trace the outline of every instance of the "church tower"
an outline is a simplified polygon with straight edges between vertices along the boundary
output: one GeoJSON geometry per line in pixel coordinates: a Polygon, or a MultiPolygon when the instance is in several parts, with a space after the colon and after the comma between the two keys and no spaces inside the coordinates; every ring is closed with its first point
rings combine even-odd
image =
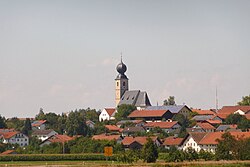
{"type": "Polygon", "coordinates": [[[121,62],[117,65],[116,69],[118,72],[119,73],[115,80],[115,99],[116,105],[117,107],[119,103],[121,98],[122,98],[123,94],[128,90],[128,79],[126,75],[124,74],[127,70],[127,69],[126,65],[122,62],[122,58],[121,57],[121,62]]]}

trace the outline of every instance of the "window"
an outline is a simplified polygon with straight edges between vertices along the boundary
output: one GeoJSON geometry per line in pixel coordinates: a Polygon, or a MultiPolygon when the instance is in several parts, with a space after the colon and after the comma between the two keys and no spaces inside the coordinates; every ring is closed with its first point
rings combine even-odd
{"type": "Polygon", "coordinates": [[[117,82],[117,86],[119,86],[119,82],[117,82]]]}
{"type": "Polygon", "coordinates": [[[123,82],[123,86],[127,85],[125,84],[127,83],[123,82]]]}

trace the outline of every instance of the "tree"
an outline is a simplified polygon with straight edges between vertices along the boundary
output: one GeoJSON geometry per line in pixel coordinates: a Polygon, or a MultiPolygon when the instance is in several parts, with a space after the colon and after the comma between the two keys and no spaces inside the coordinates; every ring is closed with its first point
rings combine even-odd
{"type": "Polygon", "coordinates": [[[156,161],[158,157],[158,152],[157,147],[154,143],[151,138],[147,138],[147,142],[143,147],[142,154],[144,162],[150,163],[152,162],[156,162],[156,161]]]}
{"type": "Polygon", "coordinates": [[[238,114],[230,114],[225,120],[226,123],[229,124],[237,124],[238,128],[242,130],[243,131],[245,131],[249,129],[250,127],[250,120],[249,120],[243,115],[241,115],[237,113],[238,114]]]}
{"type": "Polygon", "coordinates": [[[164,99],[163,105],[167,106],[168,105],[176,105],[175,101],[175,97],[173,96],[169,96],[169,98],[165,100],[164,99]]]}
{"type": "Polygon", "coordinates": [[[221,159],[225,160],[229,160],[233,159],[233,155],[232,152],[236,142],[236,139],[228,132],[227,132],[222,135],[222,139],[217,139],[218,143],[216,154],[215,153],[216,159],[221,160],[221,159]]]}
{"type": "Polygon", "coordinates": [[[82,113],[81,113],[76,110],[77,111],[71,112],[70,112],[67,118],[66,123],[66,130],[67,134],[71,136],[76,135],[86,135],[87,133],[87,128],[88,128],[86,124],[86,121],[82,113]]]}
{"type": "Polygon", "coordinates": [[[13,128],[18,131],[21,131],[23,129],[24,125],[24,122],[26,121],[20,120],[16,117],[14,117],[12,118],[7,120],[6,122],[7,128],[13,128]]]}
{"type": "Polygon", "coordinates": [[[250,105],[250,95],[248,96],[244,96],[242,97],[242,101],[238,102],[238,106],[239,105],[243,106],[250,105]]]}
{"type": "Polygon", "coordinates": [[[133,105],[121,104],[123,105],[118,106],[117,113],[115,115],[116,120],[119,121],[125,119],[127,119],[127,117],[132,111],[136,110],[136,107],[133,105]]]}
{"type": "Polygon", "coordinates": [[[26,118],[23,129],[22,128],[22,133],[26,135],[30,134],[29,133],[30,130],[31,132],[32,128],[31,123],[29,118],[26,118]]]}
{"type": "Polygon", "coordinates": [[[38,120],[45,120],[46,117],[44,113],[43,108],[40,108],[38,115],[36,115],[35,119],[38,120]]]}
{"type": "Polygon", "coordinates": [[[0,115],[0,128],[6,128],[5,118],[0,115]]]}

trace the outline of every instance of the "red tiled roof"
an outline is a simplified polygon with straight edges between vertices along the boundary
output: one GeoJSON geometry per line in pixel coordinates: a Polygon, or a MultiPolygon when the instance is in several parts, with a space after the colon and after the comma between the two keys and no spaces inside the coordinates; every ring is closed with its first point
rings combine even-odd
{"type": "Polygon", "coordinates": [[[118,127],[114,125],[105,125],[105,129],[106,128],[110,131],[120,131],[122,130],[118,127]]]}
{"type": "Polygon", "coordinates": [[[45,120],[39,120],[37,121],[36,121],[30,125],[34,126],[33,127],[42,125],[43,124],[47,121],[45,120]]]}
{"type": "Polygon", "coordinates": [[[19,133],[20,132],[14,131],[15,132],[12,131],[10,132],[0,132],[0,134],[4,139],[8,139],[19,133]]]}
{"type": "Polygon", "coordinates": [[[200,115],[214,115],[215,113],[213,111],[209,110],[193,109],[192,110],[193,112],[197,112],[199,116],[200,115]]]}
{"type": "Polygon", "coordinates": [[[169,145],[180,145],[184,139],[185,138],[177,138],[173,136],[171,136],[166,138],[165,139],[163,145],[166,145],[164,146],[169,145]]]}
{"type": "MultiPolygon", "coordinates": [[[[198,143],[204,145],[211,144],[218,144],[217,139],[221,139],[222,135],[225,132],[210,132],[212,133],[207,133],[207,135],[205,135],[203,139],[198,143]]],[[[245,138],[249,138],[250,136],[250,132],[238,132],[234,131],[229,133],[231,134],[231,135],[235,137],[237,138],[235,139],[245,138]]]]}
{"type": "Polygon", "coordinates": [[[48,140],[53,143],[54,142],[59,142],[60,143],[67,142],[74,139],[74,137],[72,137],[65,135],[61,135],[57,134],[59,135],[55,135],[49,139],[48,140]]]}
{"type": "Polygon", "coordinates": [[[211,124],[221,124],[223,122],[220,120],[214,120],[210,119],[205,121],[211,124]]]}
{"type": "Polygon", "coordinates": [[[120,135],[111,135],[101,134],[99,135],[95,135],[91,138],[94,140],[110,140],[108,141],[114,140],[118,140],[120,137],[120,135]]]}
{"type": "Polygon", "coordinates": [[[219,118],[226,119],[227,117],[228,115],[229,117],[230,113],[218,113],[216,114],[219,118]]]}
{"type": "Polygon", "coordinates": [[[5,155],[15,153],[15,150],[7,150],[3,152],[0,154],[5,155]]]}
{"type": "Polygon", "coordinates": [[[159,127],[163,129],[165,129],[172,128],[175,124],[179,123],[177,121],[174,121],[170,122],[149,122],[143,126],[148,127],[159,127]]]}
{"type": "Polygon", "coordinates": [[[250,106],[223,106],[222,109],[218,110],[218,113],[223,114],[221,113],[227,114],[231,114],[238,110],[240,110],[246,113],[246,112],[250,111],[250,106]]]}
{"type": "Polygon", "coordinates": [[[200,123],[195,124],[203,129],[210,129],[208,130],[213,129],[217,129],[215,127],[208,123],[203,122],[201,123],[200,123]]]}
{"type": "MultiPolygon", "coordinates": [[[[142,145],[146,144],[147,140],[148,137],[143,137],[145,136],[141,137],[133,137],[127,136],[122,140],[122,144],[125,145],[129,145],[133,143],[135,141],[141,144],[142,145]]],[[[150,137],[154,142],[158,139],[157,138],[156,136],[154,137],[150,137]]]]}
{"type": "Polygon", "coordinates": [[[244,115],[249,121],[250,119],[250,114],[246,114],[244,115]]]}
{"type": "Polygon", "coordinates": [[[128,117],[133,118],[133,117],[135,118],[150,117],[161,117],[167,112],[169,111],[167,110],[136,110],[132,112],[128,117]]]}
{"type": "Polygon", "coordinates": [[[105,108],[106,111],[109,115],[110,116],[115,112],[115,108],[105,108]]]}

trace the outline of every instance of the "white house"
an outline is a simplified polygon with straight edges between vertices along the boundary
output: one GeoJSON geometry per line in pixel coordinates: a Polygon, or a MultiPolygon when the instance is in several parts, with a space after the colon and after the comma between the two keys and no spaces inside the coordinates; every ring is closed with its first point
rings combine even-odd
{"type": "Polygon", "coordinates": [[[29,142],[29,140],[28,136],[27,136],[20,132],[14,131],[10,132],[4,132],[0,133],[0,136],[2,143],[17,144],[21,146],[21,147],[26,146],[28,146],[29,142]]]}
{"type": "MultiPolygon", "coordinates": [[[[222,135],[225,132],[190,132],[188,136],[185,138],[182,147],[184,151],[190,147],[196,151],[199,152],[202,148],[202,150],[207,151],[214,153],[216,152],[217,147],[218,143],[217,139],[221,139],[222,135]]],[[[235,131],[229,133],[237,139],[245,138],[249,138],[250,136],[250,132],[239,132],[235,131]]]]}
{"type": "Polygon", "coordinates": [[[43,141],[47,139],[52,136],[59,134],[58,133],[51,129],[49,130],[35,130],[32,134],[32,136],[35,136],[39,139],[43,141]]]}
{"type": "Polygon", "coordinates": [[[114,117],[116,112],[117,112],[115,108],[104,108],[99,116],[99,121],[101,122],[107,120],[113,120],[116,118],[114,117]]]}

